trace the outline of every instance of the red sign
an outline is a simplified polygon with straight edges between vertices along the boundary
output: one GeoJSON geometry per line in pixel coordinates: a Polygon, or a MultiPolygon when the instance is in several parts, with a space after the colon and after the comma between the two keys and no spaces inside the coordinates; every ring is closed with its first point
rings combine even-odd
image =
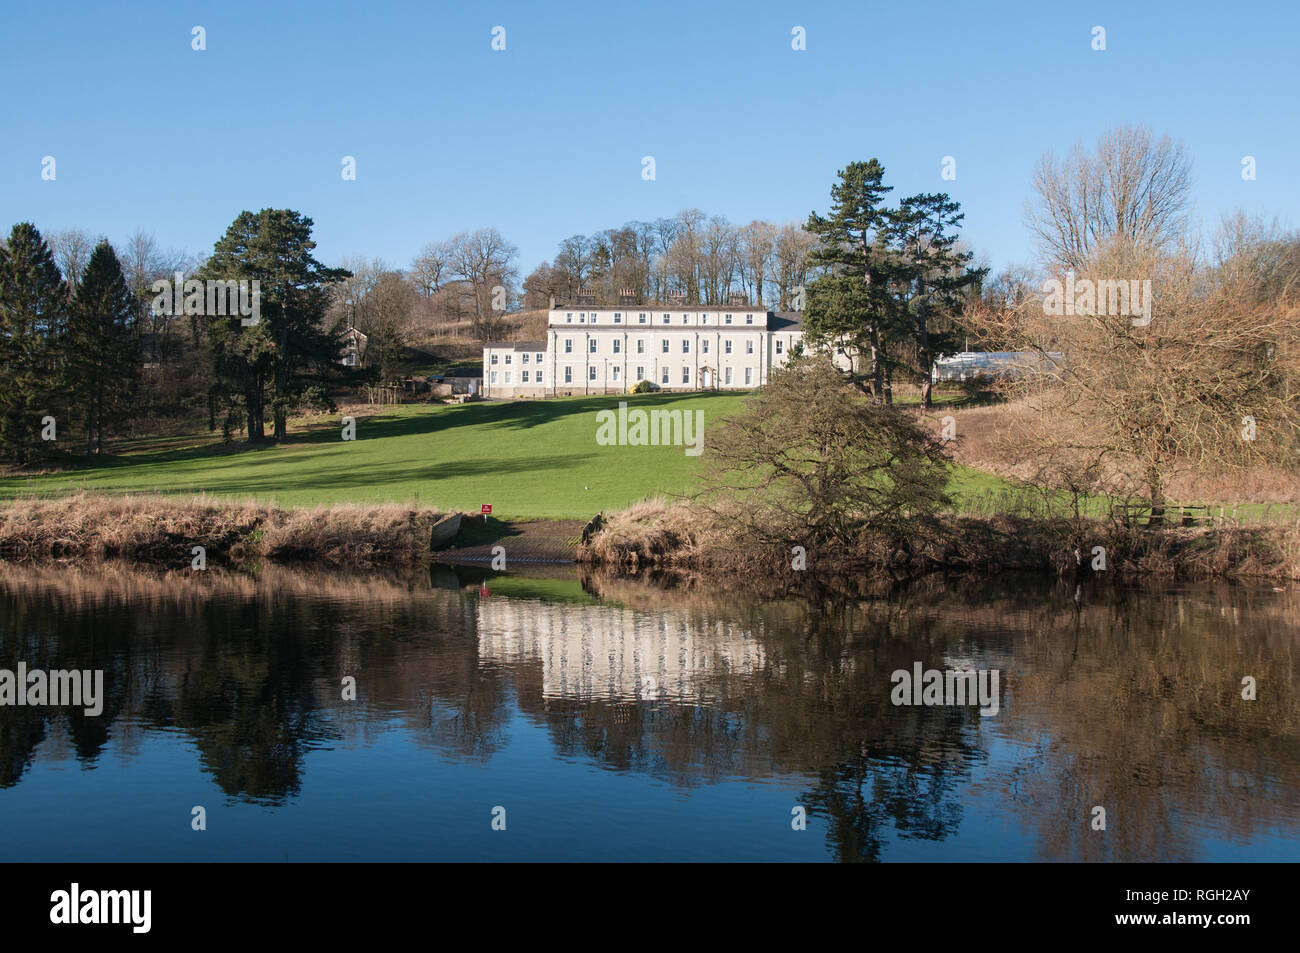
{"type": "Polygon", "coordinates": [[[481,508],[481,513],[485,515],[491,513],[492,507],[490,504],[483,504],[481,508]]]}

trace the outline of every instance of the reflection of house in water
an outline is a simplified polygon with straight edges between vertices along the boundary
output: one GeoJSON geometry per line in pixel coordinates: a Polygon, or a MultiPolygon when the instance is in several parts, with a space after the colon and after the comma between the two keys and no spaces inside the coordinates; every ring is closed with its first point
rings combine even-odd
{"type": "Polygon", "coordinates": [[[544,697],[575,699],[606,698],[711,698],[710,679],[725,675],[753,675],[767,663],[763,647],[753,631],[722,620],[705,621],[684,613],[651,614],[609,605],[551,604],[527,600],[495,599],[478,603],[477,624],[480,660],[514,664],[540,659],[542,667],[542,688],[544,697]]]}

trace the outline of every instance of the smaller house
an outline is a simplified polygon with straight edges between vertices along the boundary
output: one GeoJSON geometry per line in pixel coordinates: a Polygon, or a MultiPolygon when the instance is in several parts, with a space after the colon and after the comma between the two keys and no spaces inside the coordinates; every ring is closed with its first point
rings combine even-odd
{"type": "Polygon", "coordinates": [[[340,360],[341,365],[348,367],[359,367],[363,364],[368,339],[367,335],[350,325],[345,331],[343,336],[344,346],[340,360]]]}
{"type": "Polygon", "coordinates": [[[428,380],[437,396],[460,396],[477,397],[483,392],[483,377],[481,369],[475,366],[449,368],[444,374],[429,375],[428,380]]]}
{"type": "Polygon", "coordinates": [[[545,360],[548,344],[544,341],[530,342],[492,342],[484,345],[484,353],[483,396],[498,398],[539,397],[545,396],[548,375],[545,360]]]}

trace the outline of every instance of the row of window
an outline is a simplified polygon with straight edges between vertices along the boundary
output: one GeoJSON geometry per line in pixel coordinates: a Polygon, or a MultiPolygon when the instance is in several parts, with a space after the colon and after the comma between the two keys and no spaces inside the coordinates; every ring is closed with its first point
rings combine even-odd
{"type": "MultiPolygon", "coordinates": [[[[543,371],[537,370],[530,381],[530,371],[522,369],[520,384],[543,384],[543,371]]],[[[692,369],[688,366],[681,368],[681,384],[690,384],[692,369]]],[[[753,385],[753,367],[745,367],[743,371],[744,385],[753,385]]],[[[564,369],[564,384],[573,384],[573,367],[567,365],[564,369]]],[[[725,385],[733,384],[733,368],[727,366],[723,369],[725,385]]],[[[670,368],[664,366],[661,370],[661,384],[670,385],[670,368]]],[[[618,383],[621,378],[621,368],[615,365],[611,370],[611,380],[618,383]]],[[[597,379],[597,368],[591,365],[588,369],[588,380],[594,383],[597,379]]],[[[637,367],[635,377],[638,381],[647,379],[644,367],[637,367]]],[[[513,383],[512,371],[504,371],[504,384],[509,385],[513,383]]],[[[498,383],[498,371],[490,371],[490,383],[494,385],[498,383]]]]}
{"type": "MultiPolygon", "coordinates": [[[[521,364],[528,364],[530,356],[529,353],[521,353],[521,364]]],[[[490,364],[494,365],[498,364],[498,354],[493,352],[490,356],[490,364]]],[[[504,363],[509,366],[512,362],[512,353],[505,353],[504,358],[504,363]]],[[[536,353],[535,358],[538,365],[542,365],[544,358],[544,353],[536,353]]]]}
{"type": "MultiPolygon", "coordinates": [[[[590,321],[586,312],[578,312],[577,323],[597,323],[598,312],[590,312],[590,321]]],[[[648,324],[650,316],[646,313],[640,313],[638,317],[638,324],[648,324]]],[[[613,324],[623,324],[623,313],[615,312],[613,316],[613,324]]],[[[755,316],[751,313],[745,315],[745,324],[753,325],[755,316]]],[[[733,314],[723,314],[724,324],[733,324],[733,314]]],[[[566,323],[574,324],[574,313],[569,311],[566,315],[566,323]]],[[[662,324],[670,324],[671,318],[670,314],[664,313],[662,317],[662,324]]],[[[707,325],[709,321],[709,314],[704,312],[701,316],[701,323],[707,325]]],[[[682,325],[689,324],[689,315],[682,314],[682,325]]]]}
{"type": "MultiPolygon", "coordinates": [[[[530,382],[530,370],[521,370],[521,383],[525,384],[532,383],[540,384],[543,383],[543,371],[539,369],[535,372],[535,376],[530,382]]],[[[512,371],[504,371],[504,384],[513,384],[512,371]]],[[[498,384],[498,371],[490,371],[490,384],[498,384]]]]}
{"type": "MultiPolygon", "coordinates": [[[[636,354],[646,354],[646,343],[644,339],[637,339],[636,344],[636,354]]],[[[573,353],[573,339],[564,339],[564,353],[569,354],[573,353]]],[[[725,354],[733,354],[733,342],[729,339],[723,341],[725,354]]],[[[690,353],[690,339],[682,339],[681,344],[681,353],[690,353]]],[[[620,340],[614,339],[612,343],[612,353],[617,354],[622,353],[620,340]]],[[[664,338],[661,342],[661,352],[665,354],[670,353],[670,341],[664,338]]],[[[701,349],[704,354],[710,353],[710,342],[707,338],[701,341],[701,349]]],[[[592,337],[589,341],[589,353],[597,353],[597,339],[592,337]]],[[[747,340],[745,353],[753,355],[754,351],[754,344],[753,340],[747,340]]],[[[784,354],[783,341],[776,340],[776,354],[784,354]]]]}
{"type": "MultiPolygon", "coordinates": [[[[645,354],[646,350],[644,339],[637,339],[636,354],[645,354]]],[[[564,353],[573,353],[573,339],[564,339],[564,353]]],[[[724,339],[724,353],[729,354],[733,353],[733,341],[724,339]]],[[[784,354],[784,342],[779,339],[775,343],[775,353],[784,354]]],[[[670,352],[670,341],[661,340],[661,352],[666,354],[670,352]]],[[[589,353],[597,353],[597,339],[589,339],[589,353]]],[[[702,353],[706,354],[710,353],[710,342],[706,339],[701,342],[702,353]]],[[[620,340],[614,339],[613,344],[613,353],[617,354],[622,353],[620,340]]],[[[500,355],[494,352],[490,354],[490,365],[498,365],[500,355]]],[[[682,340],[682,353],[690,353],[690,340],[682,340]]],[[[746,354],[754,354],[754,342],[750,340],[746,342],[746,354]]],[[[512,364],[513,354],[507,351],[504,355],[504,365],[512,364]]],[[[521,353],[521,364],[528,364],[530,360],[530,353],[521,353]]],[[[544,353],[535,353],[535,362],[540,365],[544,360],[544,353]]]]}

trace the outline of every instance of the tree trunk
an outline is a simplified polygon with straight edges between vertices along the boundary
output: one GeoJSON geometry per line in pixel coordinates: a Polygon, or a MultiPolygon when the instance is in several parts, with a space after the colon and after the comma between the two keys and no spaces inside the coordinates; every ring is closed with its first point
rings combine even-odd
{"type": "Polygon", "coordinates": [[[917,316],[919,344],[917,354],[918,365],[922,375],[921,388],[921,403],[922,413],[928,412],[931,407],[932,369],[932,357],[929,346],[928,324],[923,302],[917,316]]]}
{"type": "Polygon", "coordinates": [[[878,327],[874,321],[870,325],[871,369],[872,377],[873,397],[877,403],[884,403],[885,385],[882,363],[880,359],[880,344],[878,327]]]}
{"type": "Polygon", "coordinates": [[[273,418],[274,440],[278,443],[287,441],[286,397],[287,393],[288,359],[288,327],[281,327],[280,336],[280,358],[275,371],[275,387],[276,397],[273,407],[273,418]]]}
{"type": "Polygon", "coordinates": [[[1153,526],[1163,524],[1165,515],[1163,482],[1157,468],[1152,466],[1147,469],[1147,480],[1151,509],[1148,525],[1153,526]]]}
{"type": "Polygon", "coordinates": [[[262,394],[262,378],[260,373],[249,375],[246,370],[246,382],[250,377],[253,383],[246,387],[245,391],[248,437],[249,443],[262,443],[265,438],[263,417],[262,394]]]}

